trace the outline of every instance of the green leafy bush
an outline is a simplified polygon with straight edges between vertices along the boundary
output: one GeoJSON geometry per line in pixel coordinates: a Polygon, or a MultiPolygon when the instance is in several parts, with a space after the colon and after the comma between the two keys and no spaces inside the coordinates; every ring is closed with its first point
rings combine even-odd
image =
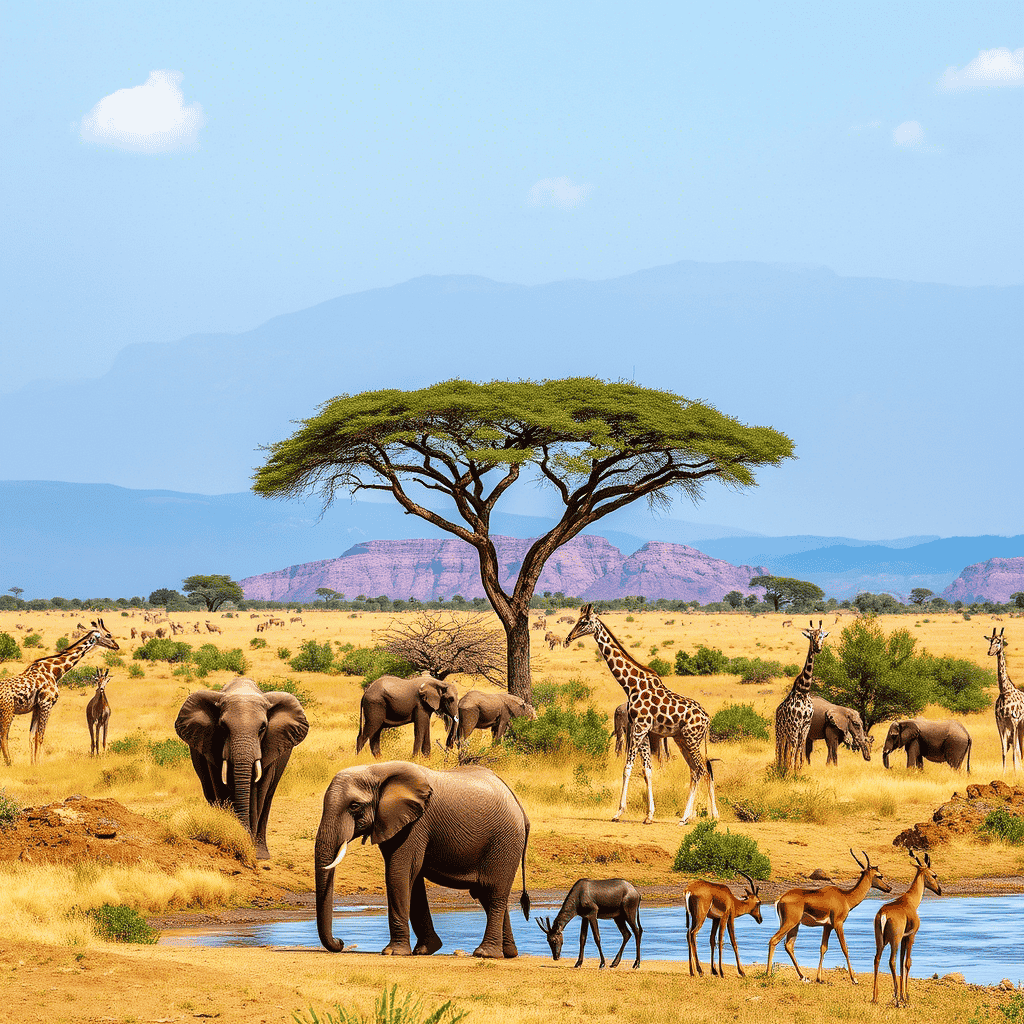
{"type": "Polygon", "coordinates": [[[306,707],[313,707],[318,703],[315,697],[309,692],[303,689],[292,679],[280,676],[275,676],[256,684],[263,693],[276,692],[285,692],[291,694],[302,704],[306,707]]]}
{"type": "Polygon", "coordinates": [[[402,678],[407,678],[417,674],[417,669],[407,662],[379,647],[372,648],[354,648],[346,653],[338,666],[342,673],[363,676],[363,684],[364,688],[382,675],[393,675],[402,678]]]}
{"type": "Polygon", "coordinates": [[[648,667],[660,677],[670,676],[673,672],[673,667],[670,662],[662,658],[654,657],[648,662],[648,667]]]}
{"type": "Polygon", "coordinates": [[[93,921],[97,936],[106,941],[139,944],[155,944],[159,937],[159,931],[151,927],[135,909],[126,905],[105,904],[88,912],[93,921]]]}
{"type": "Polygon", "coordinates": [[[104,663],[109,667],[124,667],[125,663],[124,659],[118,653],[111,651],[105,651],[103,654],[104,663]]]}
{"type": "Polygon", "coordinates": [[[796,665],[785,665],[774,659],[751,658],[743,656],[739,656],[730,660],[728,671],[739,676],[742,684],[761,684],[766,683],[775,678],[786,676],[795,676],[800,672],[800,667],[796,665]]]}
{"type": "Polygon", "coordinates": [[[255,650],[266,648],[267,646],[267,641],[261,637],[255,637],[249,640],[249,647],[255,650]]]}
{"type": "Polygon", "coordinates": [[[966,659],[949,657],[929,657],[925,658],[928,673],[931,675],[934,689],[934,701],[954,713],[965,714],[985,710],[992,706],[993,700],[985,690],[996,683],[995,674],[966,659]]]}
{"type": "Polygon", "coordinates": [[[729,659],[721,650],[700,645],[693,655],[681,650],[676,653],[675,664],[676,674],[684,676],[697,675],[711,675],[724,673],[729,671],[729,659]]]}
{"type": "Polygon", "coordinates": [[[141,665],[134,661],[128,668],[128,677],[135,679],[145,677],[145,672],[141,665]]]}
{"type": "Polygon", "coordinates": [[[134,650],[133,655],[134,660],[161,661],[172,663],[180,663],[190,660],[192,649],[190,644],[166,638],[152,638],[134,650]]]}
{"type": "Polygon", "coordinates": [[[728,829],[723,834],[717,830],[718,821],[707,818],[695,825],[682,842],[677,852],[672,870],[683,872],[713,874],[723,878],[732,878],[737,871],[742,871],[754,878],[763,879],[770,877],[771,869],[769,858],[759,851],[756,841],[745,836],[731,833],[728,829]]]}
{"type": "Polygon", "coordinates": [[[109,750],[116,754],[133,755],[148,751],[149,741],[145,734],[139,729],[129,735],[113,741],[109,745],[109,750]]]}
{"type": "Polygon", "coordinates": [[[548,705],[535,721],[522,716],[511,720],[506,740],[516,749],[523,752],[542,752],[549,753],[568,752],[573,749],[593,757],[606,756],[611,735],[607,727],[608,718],[591,706],[584,712],[578,712],[572,707],[564,707],[555,702],[548,705]]]}
{"type": "Polygon", "coordinates": [[[41,646],[41,642],[42,638],[40,633],[30,633],[24,638],[23,645],[26,648],[37,648],[41,646]]]}
{"type": "Polygon", "coordinates": [[[169,738],[158,742],[149,741],[149,752],[155,764],[162,767],[170,766],[190,759],[190,751],[188,745],[175,738],[169,738]]]}
{"type": "Polygon", "coordinates": [[[12,825],[17,820],[21,813],[21,807],[16,801],[7,795],[6,788],[0,789],[0,829],[4,829],[12,825]]]}
{"type": "Polygon", "coordinates": [[[209,672],[219,670],[229,670],[234,672],[238,675],[243,675],[249,667],[240,648],[222,651],[212,644],[204,644],[197,651],[193,652],[188,660],[196,665],[196,674],[201,677],[205,677],[209,672]]]}
{"type": "Polygon", "coordinates": [[[1010,845],[1024,845],[1024,818],[1009,813],[1003,808],[998,808],[987,815],[981,826],[981,831],[1010,845]]]}
{"type": "Polygon", "coordinates": [[[69,645],[69,641],[67,637],[62,636],[56,640],[55,646],[57,651],[60,652],[66,650],[69,645]]]}
{"type": "Polygon", "coordinates": [[[95,685],[95,670],[83,665],[68,670],[61,678],[59,682],[61,687],[68,688],[78,688],[91,687],[95,685]]]}
{"type": "Polygon", "coordinates": [[[8,660],[19,660],[22,655],[21,649],[16,640],[9,634],[5,632],[0,632],[0,662],[8,660]]]}
{"type": "Polygon", "coordinates": [[[291,656],[291,652],[289,648],[281,646],[277,650],[277,655],[280,660],[287,660],[291,656]]]}
{"type": "Polygon", "coordinates": [[[594,689],[577,679],[570,679],[567,683],[557,684],[549,680],[545,680],[533,686],[533,705],[538,708],[551,704],[557,701],[571,705],[589,699],[592,695],[594,689]]]}
{"type": "Polygon", "coordinates": [[[769,730],[769,720],[757,713],[751,704],[727,704],[716,713],[710,722],[710,736],[713,741],[734,740],[750,737],[767,741],[770,737],[769,730]]]}
{"type": "Polygon", "coordinates": [[[311,1007],[304,1011],[295,1011],[292,1015],[295,1024],[457,1024],[467,1016],[469,1012],[456,1010],[450,1000],[428,1013],[417,999],[414,1003],[412,993],[406,995],[403,1001],[397,1001],[397,984],[385,990],[377,1000],[374,1013],[370,1016],[350,1011],[337,1004],[334,1011],[322,1011],[322,1017],[311,1007]]]}
{"type": "Polygon", "coordinates": [[[334,655],[329,641],[319,646],[314,639],[310,639],[302,644],[298,654],[289,663],[292,669],[296,671],[319,672],[329,672],[334,662],[334,655]]]}

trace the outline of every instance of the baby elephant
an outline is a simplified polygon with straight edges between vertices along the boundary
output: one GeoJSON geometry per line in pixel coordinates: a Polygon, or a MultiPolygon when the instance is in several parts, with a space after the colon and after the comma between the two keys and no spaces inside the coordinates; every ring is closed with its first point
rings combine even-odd
{"type": "Polygon", "coordinates": [[[110,710],[110,705],[106,696],[105,689],[109,676],[109,669],[98,669],[94,678],[96,689],[95,693],[88,703],[86,710],[87,723],[89,728],[91,741],[91,754],[97,756],[100,752],[101,732],[102,730],[102,746],[105,753],[110,710]]]}
{"type": "Polygon", "coordinates": [[[464,695],[458,703],[458,717],[449,729],[446,741],[447,748],[454,747],[457,738],[460,745],[467,741],[476,729],[491,729],[493,743],[501,742],[512,718],[524,716],[534,721],[538,716],[533,705],[516,696],[506,693],[489,693],[473,690],[464,695]]]}
{"type": "Polygon", "coordinates": [[[890,752],[905,746],[907,757],[907,768],[922,769],[924,759],[940,763],[944,762],[959,771],[966,757],[968,775],[970,771],[970,753],[972,741],[965,727],[955,720],[929,720],[921,718],[896,721],[890,726],[883,750],[883,764],[888,769],[890,752]]]}
{"type": "Polygon", "coordinates": [[[642,930],[639,919],[640,892],[629,882],[619,878],[602,880],[581,879],[576,882],[566,897],[553,923],[547,917],[543,923],[538,918],[538,925],[547,937],[555,961],[560,960],[564,929],[575,916],[582,917],[579,957],[575,965],[578,969],[583,963],[588,924],[593,933],[600,957],[600,968],[605,966],[597,919],[613,919],[622,935],[622,943],[611,965],[613,969],[619,964],[632,930],[636,945],[636,959],[632,968],[639,968],[642,930]]]}

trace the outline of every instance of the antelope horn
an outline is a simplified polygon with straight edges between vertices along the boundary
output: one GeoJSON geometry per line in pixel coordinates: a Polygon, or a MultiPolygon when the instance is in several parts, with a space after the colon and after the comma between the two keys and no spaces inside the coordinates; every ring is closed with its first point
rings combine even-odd
{"type": "Polygon", "coordinates": [[[741,871],[737,871],[737,874],[742,876],[746,881],[750,888],[752,894],[756,893],[756,888],[755,884],[749,875],[741,871]]]}
{"type": "Polygon", "coordinates": [[[930,856],[926,851],[925,856],[925,865],[929,868],[931,867],[931,863],[930,856]]]}
{"type": "Polygon", "coordinates": [[[546,936],[547,930],[544,926],[541,920],[539,918],[535,919],[538,926],[546,936]]]}
{"type": "Polygon", "coordinates": [[[862,870],[866,870],[866,865],[862,864],[857,856],[850,847],[850,852],[858,866],[862,868],[862,870]]]}
{"type": "Polygon", "coordinates": [[[862,850],[863,855],[864,855],[867,866],[869,868],[872,866],[870,862],[870,858],[865,851],[862,850]]]}

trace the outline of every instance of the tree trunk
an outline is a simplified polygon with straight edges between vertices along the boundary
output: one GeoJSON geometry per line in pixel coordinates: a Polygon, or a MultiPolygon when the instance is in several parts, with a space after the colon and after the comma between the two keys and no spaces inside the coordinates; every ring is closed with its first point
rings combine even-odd
{"type": "Polygon", "coordinates": [[[505,625],[507,640],[507,689],[510,694],[532,704],[532,680],[530,664],[530,639],[529,612],[525,611],[517,616],[511,626],[505,625]]]}

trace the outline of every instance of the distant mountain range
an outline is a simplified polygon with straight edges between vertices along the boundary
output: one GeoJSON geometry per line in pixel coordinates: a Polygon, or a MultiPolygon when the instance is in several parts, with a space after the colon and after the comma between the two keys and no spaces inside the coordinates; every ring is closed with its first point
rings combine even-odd
{"type": "MultiPolygon", "coordinates": [[[[321,516],[320,505],[265,501],[248,492],[210,496],[169,491],[134,490],[108,485],[29,481],[0,482],[0,592],[19,585],[27,598],[61,596],[95,597],[144,596],[159,587],[177,588],[192,573],[223,572],[237,579],[261,576],[285,576],[297,568],[350,555],[353,547],[379,541],[451,541],[450,536],[388,503],[338,501],[321,516]]],[[[655,573],[659,552],[682,545],[730,566],[764,566],[769,572],[816,582],[830,597],[851,598],[863,590],[892,593],[904,599],[919,585],[941,594],[956,583],[956,599],[971,600],[1024,589],[1017,560],[1024,559],[1024,537],[899,538],[882,543],[835,537],[714,536],[725,528],[676,520],[618,516],[601,519],[589,533],[617,551],[604,575],[613,580],[612,563],[635,566],[619,577],[627,592],[656,594],[656,587],[680,585],[676,554],[655,573]],[[633,561],[650,541],[661,542],[633,561]],[[988,569],[962,570],[992,561],[988,569]]],[[[551,524],[542,517],[497,514],[493,518],[494,533],[519,538],[536,536],[551,524]]],[[[338,586],[318,582],[349,594],[385,592],[385,585],[338,586]]],[[[446,598],[457,592],[442,577],[435,592],[446,598]]],[[[572,582],[543,588],[573,593],[572,582]]],[[[466,598],[480,593],[459,582],[466,598]]],[[[601,576],[579,576],[593,587],[601,576]]]]}

